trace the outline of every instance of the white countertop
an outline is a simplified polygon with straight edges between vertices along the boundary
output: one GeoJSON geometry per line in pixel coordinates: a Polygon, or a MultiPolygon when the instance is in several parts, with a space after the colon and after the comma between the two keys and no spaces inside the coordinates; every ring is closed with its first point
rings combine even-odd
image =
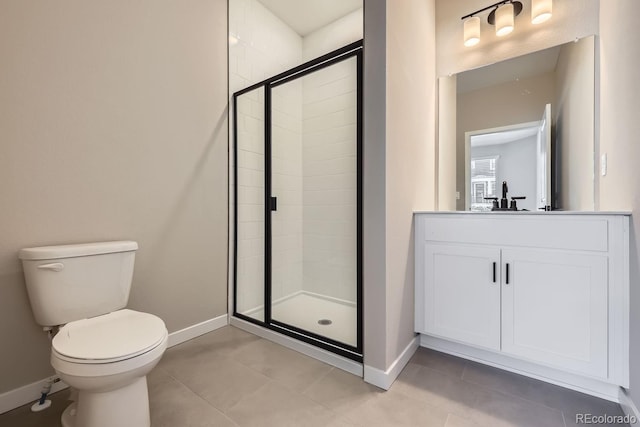
{"type": "Polygon", "coordinates": [[[489,214],[494,215],[541,215],[545,216],[554,215],[583,215],[587,216],[594,215],[620,215],[629,216],[633,213],[630,211],[564,211],[560,210],[552,211],[496,211],[482,212],[460,211],[418,211],[414,211],[414,214],[427,214],[450,215],[454,214],[463,215],[485,215],[489,214]]]}

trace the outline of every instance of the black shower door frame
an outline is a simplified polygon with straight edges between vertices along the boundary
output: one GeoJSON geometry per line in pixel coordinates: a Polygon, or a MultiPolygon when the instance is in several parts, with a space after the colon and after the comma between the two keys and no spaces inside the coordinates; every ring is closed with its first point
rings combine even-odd
{"type": "Polygon", "coordinates": [[[283,334],[358,362],[363,362],[363,304],[362,261],[362,186],[363,116],[362,112],[363,102],[363,41],[360,40],[234,93],[233,100],[234,166],[234,251],[233,316],[243,320],[283,334]],[[356,262],[356,329],[357,337],[355,347],[306,330],[272,319],[271,312],[272,294],[271,290],[272,280],[272,255],[271,250],[272,238],[271,213],[272,215],[271,161],[272,124],[271,119],[271,92],[273,88],[354,57],[356,58],[357,74],[356,97],[357,101],[356,142],[357,211],[356,232],[357,247],[356,262]],[[264,290],[264,322],[242,314],[237,311],[238,208],[238,148],[237,97],[260,88],[264,88],[265,189],[264,208],[265,229],[264,290]]]}

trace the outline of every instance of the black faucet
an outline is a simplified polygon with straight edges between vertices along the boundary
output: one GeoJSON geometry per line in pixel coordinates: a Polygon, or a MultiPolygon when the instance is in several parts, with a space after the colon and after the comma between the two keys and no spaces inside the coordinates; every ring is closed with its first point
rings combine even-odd
{"type": "Polygon", "coordinates": [[[492,211],[516,211],[518,210],[516,201],[519,200],[526,199],[525,196],[511,196],[511,202],[509,203],[507,195],[508,193],[508,188],[507,181],[503,181],[502,186],[502,197],[499,204],[497,197],[484,198],[487,200],[492,200],[492,211]]]}
{"type": "Polygon", "coordinates": [[[500,200],[500,209],[507,209],[508,207],[508,201],[507,196],[508,190],[507,181],[503,181],[502,186],[502,197],[500,200]]]}

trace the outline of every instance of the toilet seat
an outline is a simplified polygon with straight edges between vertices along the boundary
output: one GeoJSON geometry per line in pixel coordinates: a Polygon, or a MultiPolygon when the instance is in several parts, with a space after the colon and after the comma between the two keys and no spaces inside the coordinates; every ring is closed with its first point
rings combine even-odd
{"type": "Polygon", "coordinates": [[[62,327],[53,339],[52,344],[54,357],[68,362],[82,364],[103,364],[119,362],[139,356],[152,350],[160,345],[167,337],[167,332],[164,322],[155,315],[124,309],[107,314],[87,319],[71,322],[62,327]]]}

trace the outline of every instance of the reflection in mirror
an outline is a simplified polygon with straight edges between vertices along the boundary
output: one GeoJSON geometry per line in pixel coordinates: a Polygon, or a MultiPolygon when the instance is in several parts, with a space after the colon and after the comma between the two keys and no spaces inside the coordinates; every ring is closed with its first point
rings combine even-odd
{"type": "Polygon", "coordinates": [[[503,127],[469,132],[465,133],[466,171],[467,194],[466,210],[477,211],[488,211],[495,210],[493,200],[501,200],[506,196],[501,193],[502,183],[508,183],[508,200],[516,200],[512,206],[509,201],[510,210],[548,210],[548,200],[550,200],[550,125],[550,118],[551,104],[546,104],[540,121],[524,123],[503,127]]]}
{"type": "MultiPolygon", "coordinates": [[[[439,110],[441,117],[454,117],[451,124],[441,122],[441,126],[455,127],[455,138],[441,138],[447,134],[441,131],[440,150],[444,153],[447,144],[456,144],[455,159],[440,159],[440,169],[454,168],[456,172],[455,187],[441,178],[439,203],[441,209],[474,210],[486,210],[487,204],[483,197],[501,197],[502,181],[508,181],[509,196],[526,196],[526,200],[517,200],[518,209],[536,210],[550,206],[556,209],[581,211],[594,209],[594,120],[595,114],[594,36],[590,37],[441,79],[455,82],[455,103],[451,99],[454,94],[441,91],[439,110]],[[488,178],[481,174],[493,163],[496,169],[492,177],[488,178]],[[494,158],[493,162],[481,161],[473,163],[478,169],[472,173],[472,157],[481,160],[494,158]],[[493,144],[488,136],[479,136],[493,133],[502,140],[493,144]],[[539,128],[526,130],[528,123],[539,128]]],[[[440,87],[446,87],[441,80],[440,87]]]]}

